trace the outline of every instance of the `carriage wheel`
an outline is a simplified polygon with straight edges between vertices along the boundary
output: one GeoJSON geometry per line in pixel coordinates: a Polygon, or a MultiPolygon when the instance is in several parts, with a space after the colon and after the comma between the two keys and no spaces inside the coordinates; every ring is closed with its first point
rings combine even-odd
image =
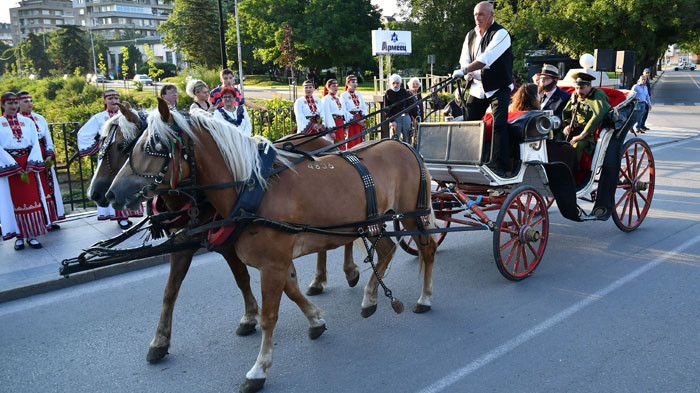
{"type": "Polygon", "coordinates": [[[493,252],[497,267],[502,275],[509,280],[518,281],[528,277],[538,265],[544,253],[548,237],[549,222],[547,208],[547,202],[534,188],[527,186],[520,186],[508,195],[499,212],[494,232],[493,245],[493,252]]]}
{"type": "MultiPolygon", "coordinates": [[[[412,236],[402,236],[399,240],[399,244],[402,249],[411,255],[415,256],[419,256],[418,248],[412,236]]],[[[436,219],[436,226],[439,228],[446,228],[450,226],[450,221],[446,221],[438,219],[436,219]]],[[[437,242],[438,246],[442,243],[448,232],[438,233],[437,242]]],[[[405,229],[399,220],[394,220],[394,227],[398,230],[403,231],[405,229]]]]}
{"type": "Polygon", "coordinates": [[[645,141],[639,138],[633,138],[624,143],[620,170],[615,198],[615,209],[613,213],[613,221],[620,230],[630,232],[636,229],[642,222],[646,216],[650,207],[653,196],[655,181],[655,165],[651,149],[645,141]]]}

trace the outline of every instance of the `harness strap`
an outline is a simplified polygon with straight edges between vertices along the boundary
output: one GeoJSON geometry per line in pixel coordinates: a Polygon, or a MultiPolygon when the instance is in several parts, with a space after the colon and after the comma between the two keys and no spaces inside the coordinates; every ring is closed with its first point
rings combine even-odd
{"type": "Polygon", "coordinates": [[[366,217],[370,219],[378,216],[378,210],[375,183],[368,169],[355,154],[349,153],[344,153],[340,155],[355,168],[360,176],[365,190],[367,205],[366,212],[366,217]]]}

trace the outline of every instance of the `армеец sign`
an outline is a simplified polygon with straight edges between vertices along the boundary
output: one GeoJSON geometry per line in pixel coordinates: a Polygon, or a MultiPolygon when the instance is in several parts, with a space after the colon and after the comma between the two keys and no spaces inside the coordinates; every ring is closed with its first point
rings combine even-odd
{"type": "Polygon", "coordinates": [[[412,55],[411,38],[411,31],[382,30],[372,30],[372,50],[373,56],[382,55],[412,55]]]}

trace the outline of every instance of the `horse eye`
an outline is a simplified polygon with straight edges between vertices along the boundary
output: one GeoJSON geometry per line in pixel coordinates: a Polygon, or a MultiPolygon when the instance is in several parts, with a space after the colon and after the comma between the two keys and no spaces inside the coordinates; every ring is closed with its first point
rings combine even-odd
{"type": "Polygon", "coordinates": [[[162,148],[162,144],[159,142],[160,143],[156,143],[155,147],[156,151],[161,151],[163,147],[162,148]]]}

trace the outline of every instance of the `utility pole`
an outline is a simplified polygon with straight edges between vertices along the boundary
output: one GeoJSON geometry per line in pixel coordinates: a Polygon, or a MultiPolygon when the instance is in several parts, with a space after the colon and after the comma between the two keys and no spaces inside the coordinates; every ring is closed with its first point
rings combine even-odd
{"type": "Polygon", "coordinates": [[[225,28],[223,18],[222,4],[221,0],[218,0],[219,25],[220,37],[221,56],[222,66],[223,69],[227,68],[227,59],[225,47],[225,28]]]}
{"type": "Polygon", "coordinates": [[[240,92],[244,98],[244,77],[242,65],[241,44],[239,24],[239,20],[238,5],[237,0],[235,0],[235,12],[236,24],[237,44],[238,60],[239,70],[240,92]]]}
{"type": "MultiPolygon", "coordinates": [[[[97,70],[95,53],[93,37],[91,26],[92,24],[93,18],[88,15],[88,29],[90,37],[92,54],[93,64],[94,69],[95,85],[98,86],[97,75],[97,70]]],[[[87,6],[86,8],[86,13],[87,11],[87,6]]]]}

